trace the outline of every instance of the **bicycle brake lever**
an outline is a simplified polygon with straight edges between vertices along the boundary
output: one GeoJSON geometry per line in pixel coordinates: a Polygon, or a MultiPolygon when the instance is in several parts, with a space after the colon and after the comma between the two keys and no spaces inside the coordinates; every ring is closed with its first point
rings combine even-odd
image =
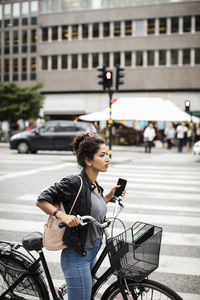
{"type": "Polygon", "coordinates": [[[78,215],[76,216],[79,221],[79,222],[81,226],[85,226],[89,223],[83,221],[80,215],[78,215]]]}

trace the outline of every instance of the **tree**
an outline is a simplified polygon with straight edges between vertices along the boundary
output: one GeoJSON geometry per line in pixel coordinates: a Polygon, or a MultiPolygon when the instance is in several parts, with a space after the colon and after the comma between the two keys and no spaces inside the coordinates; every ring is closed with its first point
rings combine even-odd
{"type": "Polygon", "coordinates": [[[40,83],[27,87],[21,87],[13,83],[0,83],[0,121],[7,120],[11,124],[16,124],[17,120],[22,119],[27,120],[31,119],[35,119],[39,116],[39,112],[43,105],[44,96],[37,91],[44,86],[40,83]]]}

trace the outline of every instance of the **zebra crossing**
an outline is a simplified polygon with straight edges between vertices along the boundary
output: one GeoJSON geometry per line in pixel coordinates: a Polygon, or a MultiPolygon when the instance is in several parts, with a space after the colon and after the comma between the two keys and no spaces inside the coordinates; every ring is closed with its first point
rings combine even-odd
{"type": "MultiPolygon", "coordinates": [[[[182,296],[184,300],[200,300],[200,183],[200,174],[198,169],[190,167],[181,167],[161,166],[125,164],[111,165],[108,172],[100,174],[99,178],[99,182],[104,188],[105,192],[117,183],[118,176],[128,180],[126,196],[124,202],[125,207],[119,216],[128,228],[137,221],[143,222],[160,226],[164,228],[159,268],[149,277],[168,285],[182,296]]],[[[0,234],[7,234],[7,240],[13,240],[18,232],[22,236],[31,231],[43,231],[44,222],[47,218],[35,205],[37,194],[26,193],[18,196],[15,203],[5,202],[1,203],[0,208],[0,212],[3,217],[0,220],[0,234]],[[26,214],[26,219],[19,220],[13,216],[16,214],[26,214]],[[11,214],[6,215],[7,211],[11,214]]],[[[60,252],[54,252],[44,251],[55,283],[58,284],[62,282],[62,275],[60,269],[60,252]]],[[[29,171],[30,175],[42,171],[48,171],[51,169],[45,166],[39,170],[29,171]]],[[[9,178],[14,178],[14,174],[0,175],[0,181],[9,178]]],[[[60,169],[64,166],[72,166],[74,163],[64,163],[54,168],[60,169]]],[[[123,230],[118,223],[116,223],[115,234],[117,234],[123,230]]],[[[113,204],[108,204],[108,215],[112,215],[113,204]]],[[[102,266],[102,271],[108,267],[109,262],[105,261],[102,266]]],[[[21,177],[26,176],[25,172],[22,171],[16,176],[21,177]]]]}

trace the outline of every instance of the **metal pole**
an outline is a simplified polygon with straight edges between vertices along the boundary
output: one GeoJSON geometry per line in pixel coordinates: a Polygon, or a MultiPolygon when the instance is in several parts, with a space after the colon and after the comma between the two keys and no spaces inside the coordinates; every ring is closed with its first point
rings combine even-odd
{"type": "Polygon", "coordinates": [[[112,116],[112,97],[113,93],[110,89],[109,92],[109,110],[110,114],[109,117],[110,117],[108,121],[109,131],[109,157],[112,158],[112,127],[113,123],[112,116]]]}

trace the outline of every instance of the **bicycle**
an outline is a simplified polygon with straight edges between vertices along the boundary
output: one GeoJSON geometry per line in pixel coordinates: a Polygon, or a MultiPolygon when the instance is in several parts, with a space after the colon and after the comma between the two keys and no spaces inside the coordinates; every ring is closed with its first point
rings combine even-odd
{"type": "MultiPolygon", "coordinates": [[[[110,220],[106,220],[103,224],[98,223],[95,219],[90,216],[78,217],[81,225],[84,226],[91,221],[103,229],[106,237],[106,244],[98,259],[92,271],[92,275],[96,280],[92,290],[91,300],[101,299],[102,300],[108,300],[121,299],[128,300],[132,299],[137,300],[157,300],[155,299],[183,300],[176,292],[161,283],[147,279],[149,275],[158,267],[161,240],[162,234],[162,228],[153,225],[137,222],[133,226],[114,237],[110,236],[107,229],[111,222],[110,220]],[[97,272],[108,254],[111,266],[98,278],[97,272]],[[118,279],[108,286],[102,295],[99,295],[100,288],[107,282],[111,275],[116,275],[118,279]]],[[[50,300],[49,289],[53,300],[64,300],[63,296],[67,293],[67,288],[64,283],[58,290],[54,287],[53,283],[42,248],[42,235],[39,231],[31,233],[22,240],[22,244],[0,241],[0,299],[5,300],[32,300],[36,299],[45,300],[50,300]],[[36,259],[30,252],[34,250],[39,254],[39,258],[36,259]],[[48,288],[44,278],[42,272],[41,263],[47,280],[48,288]],[[21,247],[27,253],[25,254],[19,251],[21,247]]],[[[112,220],[121,220],[116,217],[124,206],[121,201],[121,197],[115,198],[115,212],[112,220]]]]}

